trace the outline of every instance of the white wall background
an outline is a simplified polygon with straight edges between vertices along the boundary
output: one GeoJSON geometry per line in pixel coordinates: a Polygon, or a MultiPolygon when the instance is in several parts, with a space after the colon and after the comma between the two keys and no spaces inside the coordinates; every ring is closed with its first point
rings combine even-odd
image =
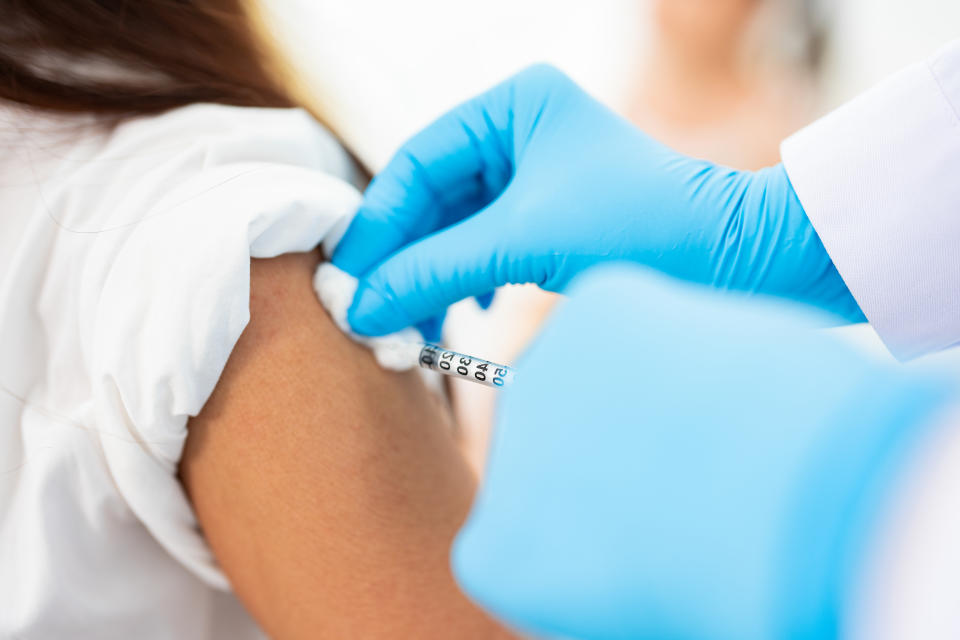
{"type": "Polygon", "coordinates": [[[836,106],[906,65],[922,60],[947,42],[960,36],[960,3],[956,0],[832,0],[830,10],[834,12],[834,38],[826,69],[824,108],[836,106]]]}
{"type": "Polygon", "coordinates": [[[486,0],[479,2],[445,0],[267,0],[280,19],[280,26],[289,47],[324,96],[332,124],[370,166],[381,167],[402,141],[442,112],[533,62],[548,61],[561,67],[595,94],[614,103],[619,101],[629,81],[629,69],[635,59],[632,47],[636,42],[637,3],[632,0],[486,0]]]}
{"type": "MultiPolygon", "coordinates": [[[[308,79],[318,88],[333,125],[370,166],[381,167],[403,140],[445,110],[532,62],[548,61],[564,69],[593,93],[616,108],[622,104],[630,87],[632,71],[647,39],[644,15],[650,0],[484,0],[265,0],[277,18],[283,38],[308,79]]],[[[952,38],[960,37],[960,0],[822,0],[835,25],[825,71],[822,111],[828,110],[905,65],[925,57],[952,38]]]]}

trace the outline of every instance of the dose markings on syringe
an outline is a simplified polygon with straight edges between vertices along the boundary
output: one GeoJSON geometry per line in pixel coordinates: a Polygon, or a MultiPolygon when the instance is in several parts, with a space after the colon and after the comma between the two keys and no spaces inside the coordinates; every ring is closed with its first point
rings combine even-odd
{"type": "Polygon", "coordinates": [[[475,358],[432,345],[425,345],[420,354],[420,364],[425,367],[455,377],[461,377],[493,387],[503,387],[512,380],[513,372],[509,367],[484,360],[475,358]]]}

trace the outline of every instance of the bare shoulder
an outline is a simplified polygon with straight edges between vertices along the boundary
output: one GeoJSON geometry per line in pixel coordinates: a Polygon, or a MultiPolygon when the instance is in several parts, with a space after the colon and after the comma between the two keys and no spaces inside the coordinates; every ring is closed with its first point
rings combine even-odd
{"type": "Polygon", "coordinates": [[[415,373],[399,374],[379,369],[369,352],[341,334],[316,300],[310,281],[319,258],[313,252],[254,261],[251,270],[251,321],[235,348],[214,393],[199,416],[191,420],[180,472],[204,532],[241,600],[272,637],[499,637],[502,632],[456,590],[447,562],[450,542],[468,510],[475,482],[453,438],[448,417],[415,373]]]}

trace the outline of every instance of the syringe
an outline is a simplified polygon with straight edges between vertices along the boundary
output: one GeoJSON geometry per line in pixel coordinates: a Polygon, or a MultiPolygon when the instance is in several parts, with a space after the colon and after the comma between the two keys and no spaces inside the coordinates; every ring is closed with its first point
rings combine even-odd
{"type": "Polygon", "coordinates": [[[508,366],[458,353],[437,345],[426,343],[421,345],[418,362],[420,366],[456,378],[460,378],[491,387],[498,388],[506,386],[512,383],[516,374],[515,370],[508,366]]]}

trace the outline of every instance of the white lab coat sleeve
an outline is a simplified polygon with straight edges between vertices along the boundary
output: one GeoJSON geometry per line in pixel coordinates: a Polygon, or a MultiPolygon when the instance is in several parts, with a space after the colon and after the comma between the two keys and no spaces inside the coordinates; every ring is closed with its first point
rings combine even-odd
{"type": "Polygon", "coordinates": [[[904,360],[960,343],[960,40],[955,41],[928,60],[904,70],[784,141],[781,150],[784,166],[803,207],[838,270],[865,315],[893,355],[904,360]]]}

